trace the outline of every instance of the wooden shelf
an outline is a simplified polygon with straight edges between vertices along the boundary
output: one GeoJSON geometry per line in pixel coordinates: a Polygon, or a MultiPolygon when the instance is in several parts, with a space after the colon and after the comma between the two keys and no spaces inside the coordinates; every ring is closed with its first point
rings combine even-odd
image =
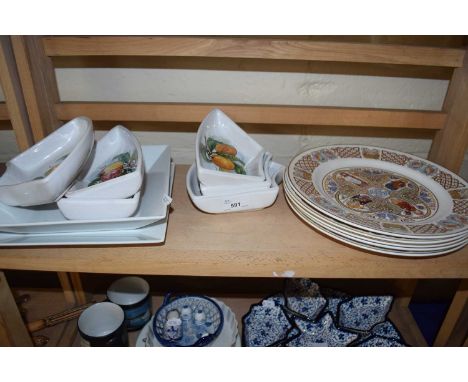
{"type": "Polygon", "coordinates": [[[133,274],[200,276],[227,276],[260,277],[288,276],[322,278],[468,278],[468,248],[443,256],[428,258],[400,258],[375,254],[355,249],[337,242],[317,232],[299,220],[286,204],[282,190],[275,205],[262,211],[215,215],[205,214],[194,207],[187,195],[185,185],[186,166],[177,166],[174,186],[173,209],[170,214],[166,243],[162,245],[114,246],[45,247],[0,248],[0,269],[133,274]]]}

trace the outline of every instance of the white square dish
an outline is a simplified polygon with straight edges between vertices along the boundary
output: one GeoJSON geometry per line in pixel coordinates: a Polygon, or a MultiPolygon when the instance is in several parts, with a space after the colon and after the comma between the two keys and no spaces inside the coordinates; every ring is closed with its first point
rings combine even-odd
{"type": "Polygon", "coordinates": [[[258,182],[263,182],[265,178],[262,159],[265,150],[254,140],[225,114],[220,109],[213,109],[205,118],[202,122],[197,132],[196,141],[196,159],[198,178],[203,185],[212,186],[239,185],[247,183],[258,182]]]}
{"type": "Polygon", "coordinates": [[[144,172],[144,165],[142,155],[141,146],[137,139],[129,130],[122,126],[118,125],[113,128],[97,142],[83,172],[64,196],[68,198],[116,199],[120,199],[127,198],[137,193],[140,189],[143,180],[144,172]],[[113,169],[106,174],[107,170],[117,164],[119,165],[119,174],[129,162],[133,165],[133,172],[108,179],[112,173],[113,169]],[[128,156],[126,160],[119,159],[123,156],[128,156]],[[93,184],[95,181],[100,183],[93,184]]]}
{"type": "Polygon", "coordinates": [[[167,196],[170,179],[170,148],[166,145],[158,145],[156,146],[143,146],[142,149],[144,162],[147,169],[144,183],[141,191],[140,204],[135,214],[131,217],[118,219],[100,220],[67,220],[61,213],[56,204],[51,204],[37,207],[25,208],[11,207],[0,203],[0,232],[21,233],[49,233],[95,231],[126,230],[139,228],[166,218],[167,207],[171,200],[167,196]]]}
{"type": "Polygon", "coordinates": [[[277,197],[279,189],[278,185],[282,182],[284,166],[271,161],[269,171],[273,180],[270,188],[263,190],[259,190],[250,192],[234,193],[215,196],[208,196],[202,195],[197,178],[196,164],[194,163],[189,170],[186,177],[186,187],[190,198],[196,207],[205,212],[210,213],[220,213],[237,212],[251,210],[255,210],[265,208],[273,204],[277,197]]]}
{"type": "Polygon", "coordinates": [[[70,121],[27,150],[6,163],[6,171],[0,179],[0,202],[12,206],[31,206],[51,203],[58,199],[67,189],[77,175],[90,154],[94,141],[93,123],[88,117],[79,117],[70,121]]]}
{"type": "Polygon", "coordinates": [[[140,199],[140,191],[131,197],[123,199],[93,199],[71,198],[61,198],[57,203],[59,209],[66,218],[70,220],[103,220],[125,218],[131,216],[137,209],[140,199]]]}

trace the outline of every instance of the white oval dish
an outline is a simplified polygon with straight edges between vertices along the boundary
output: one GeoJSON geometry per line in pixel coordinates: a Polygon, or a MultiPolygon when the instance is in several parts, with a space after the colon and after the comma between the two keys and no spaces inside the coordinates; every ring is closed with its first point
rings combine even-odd
{"type": "Polygon", "coordinates": [[[144,170],[143,158],[141,146],[137,139],[129,130],[122,126],[118,125],[113,128],[97,142],[91,156],[86,165],[85,169],[79,178],[65,195],[68,198],[110,199],[122,199],[130,197],[139,191],[143,182],[144,170]],[[96,177],[103,168],[115,157],[129,151],[130,155],[136,154],[136,168],[133,172],[90,186],[88,186],[96,177]]]}
{"type": "Polygon", "coordinates": [[[77,117],[59,128],[42,140],[7,163],[5,173],[0,179],[0,202],[12,206],[30,206],[46,204],[56,201],[66,190],[75,178],[86,161],[93,147],[94,135],[92,121],[86,117],[77,117]]]}
{"type": "Polygon", "coordinates": [[[225,213],[260,209],[265,208],[273,204],[277,197],[279,189],[278,184],[281,183],[284,169],[284,166],[272,161],[269,170],[273,180],[270,188],[263,190],[248,192],[236,193],[213,196],[206,196],[202,195],[197,178],[196,164],[193,164],[189,170],[186,177],[186,186],[190,198],[197,208],[208,213],[225,213]]]}
{"type": "Polygon", "coordinates": [[[215,186],[236,185],[254,182],[262,182],[266,179],[263,167],[263,161],[264,149],[223,112],[218,109],[213,109],[205,118],[202,122],[197,132],[196,141],[196,159],[198,179],[204,184],[208,186],[215,186]],[[202,155],[207,138],[216,139],[233,146],[237,149],[238,153],[236,154],[245,164],[246,175],[221,171],[219,171],[216,165],[209,161],[202,155]]]}
{"type": "Polygon", "coordinates": [[[65,217],[70,220],[101,220],[127,218],[134,214],[138,207],[140,199],[140,191],[130,198],[118,199],[93,199],[71,198],[61,198],[57,203],[60,210],[65,217]]]}

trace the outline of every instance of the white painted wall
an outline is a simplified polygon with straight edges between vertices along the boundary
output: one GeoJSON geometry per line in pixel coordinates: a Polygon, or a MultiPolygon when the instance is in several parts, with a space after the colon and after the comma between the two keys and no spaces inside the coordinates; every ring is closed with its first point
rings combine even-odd
{"type": "MultiPolygon", "coordinates": [[[[439,80],[361,76],[290,73],[164,69],[56,69],[60,95],[62,101],[95,101],[176,102],[194,102],[306,105],[364,107],[433,110],[440,111],[449,81],[439,80]]],[[[279,162],[286,164],[293,155],[306,147],[337,143],[358,143],[381,146],[408,152],[425,157],[430,147],[430,139],[350,137],[333,137],[329,136],[281,134],[253,134],[254,139],[271,151],[279,162]]],[[[192,163],[195,133],[173,133],[137,132],[138,137],[143,144],[170,143],[176,163],[192,163]]],[[[7,160],[16,154],[17,150],[12,133],[4,131],[0,133],[0,160],[7,160]]]]}

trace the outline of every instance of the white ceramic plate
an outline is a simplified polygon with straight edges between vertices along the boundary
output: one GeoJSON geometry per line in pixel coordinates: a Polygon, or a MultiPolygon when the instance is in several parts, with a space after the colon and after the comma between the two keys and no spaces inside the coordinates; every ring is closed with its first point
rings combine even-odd
{"type": "Polygon", "coordinates": [[[83,172],[70,189],[65,195],[67,198],[104,199],[121,199],[130,197],[135,194],[140,190],[143,181],[144,173],[144,164],[141,146],[137,139],[129,130],[122,126],[118,125],[113,128],[97,142],[83,172]],[[132,156],[136,156],[135,163],[136,168],[133,172],[90,186],[89,185],[99,174],[106,165],[110,164],[113,158],[127,152],[132,156]]]}
{"type": "Polygon", "coordinates": [[[288,176],[295,191],[307,204],[324,214],[349,225],[362,229],[395,237],[434,239],[462,236],[468,233],[468,189],[465,181],[449,171],[433,163],[411,155],[388,149],[355,145],[335,145],[308,150],[296,156],[291,162],[288,168],[288,176]]]}
{"type": "Polygon", "coordinates": [[[457,250],[463,248],[465,244],[457,246],[456,247],[439,251],[429,252],[402,251],[386,249],[364,244],[353,240],[346,236],[342,236],[333,231],[331,231],[324,227],[320,224],[307,218],[302,212],[298,211],[290,201],[286,194],[286,201],[290,206],[303,221],[322,233],[342,242],[358,248],[373,252],[390,255],[405,257],[427,257],[443,255],[457,250]]]}
{"type": "Polygon", "coordinates": [[[12,206],[30,206],[47,204],[55,201],[66,191],[85,163],[93,146],[94,140],[93,123],[88,117],[79,117],[70,121],[53,132],[44,139],[6,163],[6,171],[0,179],[0,202],[12,206]]]}
{"type": "Polygon", "coordinates": [[[140,204],[136,212],[132,217],[106,220],[68,220],[64,217],[55,204],[29,208],[12,207],[0,204],[0,232],[23,233],[49,233],[94,231],[123,230],[137,229],[166,218],[167,207],[171,200],[167,195],[170,179],[170,147],[165,145],[143,146],[143,157],[147,169],[145,179],[141,193],[140,204]]]}
{"type": "Polygon", "coordinates": [[[339,233],[346,235],[359,240],[384,246],[388,244],[388,248],[399,248],[423,250],[423,248],[431,250],[440,249],[451,247],[455,244],[460,244],[468,239],[468,235],[441,240],[422,240],[397,238],[365,231],[346,225],[319,212],[312,208],[303,201],[292,188],[287,174],[285,174],[284,181],[284,189],[291,202],[302,209],[304,213],[311,219],[325,226],[331,230],[335,230],[339,233]]]}
{"type": "MultiPolygon", "coordinates": [[[[206,347],[240,347],[241,345],[240,337],[238,334],[238,324],[234,314],[228,306],[222,302],[214,298],[212,298],[220,307],[222,311],[224,320],[223,329],[217,338],[209,345],[206,347]]],[[[136,343],[136,347],[162,347],[162,346],[152,332],[152,324],[153,316],[150,321],[143,327],[138,336],[136,343]]]]}
{"type": "Polygon", "coordinates": [[[205,212],[212,213],[220,213],[237,212],[251,210],[255,210],[265,208],[273,204],[277,197],[279,189],[278,184],[282,182],[283,166],[271,161],[270,170],[271,176],[274,180],[271,187],[268,189],[248,192],[236,193],[214,196],[205,196],[201,193],[197,177],[196,164],[193,164],[189,170],[186,177],[186,187],[190,198],[197,208],[205,212]]]}
{"type": "MultiPolygon", "coordinates": [[[[163,243],[166,237],[169,209],[167,209],[166,216],[163,220],[157,222],[139,229],[106,231],[88,232],[57,233],[43,234],[22,234],[0,233],[0,247],[41,246],[84,245],[89,245],[146,244],[154,244],[163,243]]],[[[175,165],[171,164],[171,175],[169,189],[169,194],[172,194],[175,165]]]]}
{"type": "Polygon", "coordinates": [[[196,160],[198,177],[201,182],[208,186],[224,186],[228,184],[237,185],[252,182],[263,182],[265,178],[262,159],[263,159],[264,149],[223,112],[218,109],[213,109],[205,118],[202,122],[197,132],[196,139],[196,160]],[[217,166],[212,162],[205,159],[203,152],[207,138],[212,138],[235,147],[237,151],[236,156],[245,163],[245,167],[246,175],[219,171],[217,166]]]}

